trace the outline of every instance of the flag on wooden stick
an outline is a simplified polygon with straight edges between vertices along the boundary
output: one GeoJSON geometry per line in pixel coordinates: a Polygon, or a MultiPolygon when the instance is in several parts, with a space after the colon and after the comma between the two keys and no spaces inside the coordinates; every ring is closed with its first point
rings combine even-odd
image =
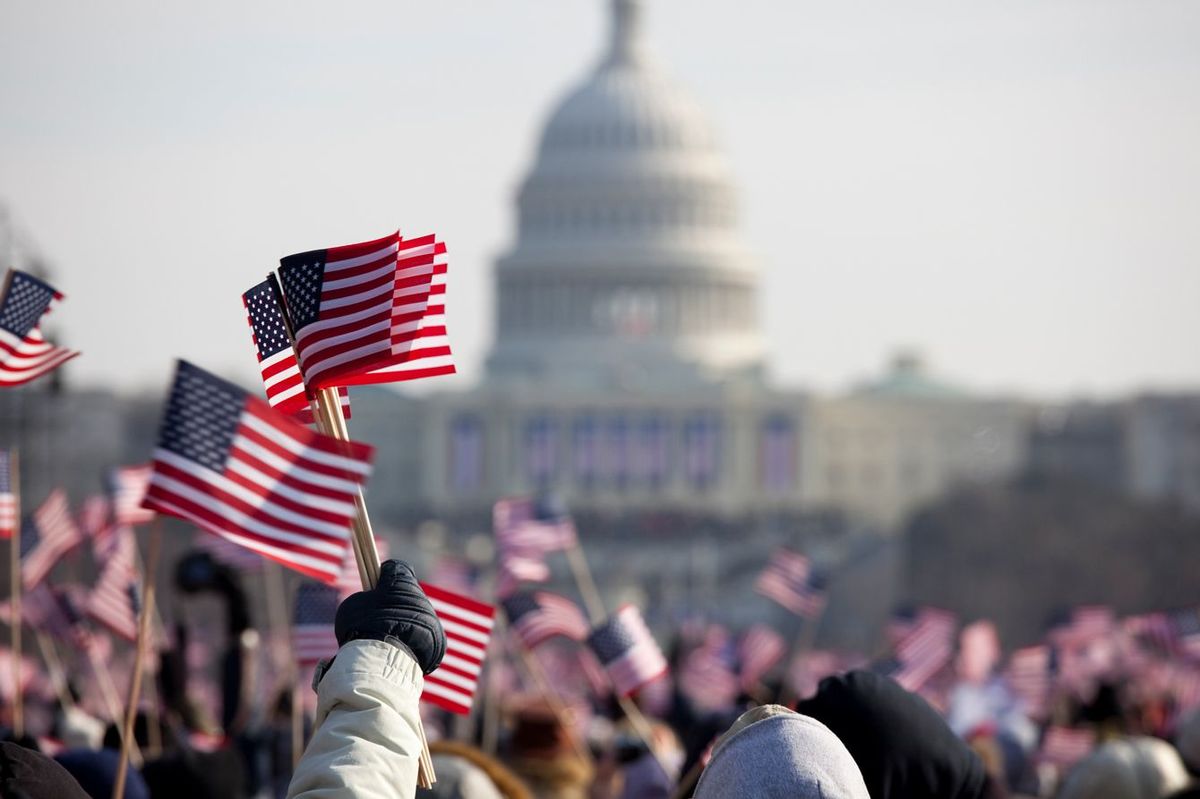
{"type": "Polygon", "coordinates": [[[146,508],[142,504],[148,490],[152,469],[150,463],[136,466],[117,467],[111,474],[114,518],[117,524],[134,526],[147,524],[154,520],[154,512],[146,508]]]}
{"type": "Polygon", "coordinates": [[[668,665],[659,647],[642,618],[640,611],[634,605],[625,605],[592,631],[587,643],[604,668],[619,696],[628,696],[644,685],[654,680],[667,671],[668,665]]]}
{"type": "MultiPolygon", "coordinates": [[[[259,283],[242,294],[252,335],[252,341],[256,348],[260,371],[268,403],[277,410],[292,416],[302,423],[310,424],[314,422],[311,405],[314,396],[306,389],[273,281],[269,279],[259,283]]],[[[344,417],[349,419],[351,414],[348,390],[344,387],[339,387],[339,396],[344,417]]]]}
{"type": "Polygon", "coordinates": [[[279,273],[302,372],[309,390],[338,386],[402,381],[455,372],[444,324],[445,246],[430,236],[404,241],[395,233],[373,241],[298,254],[282,258],[279,273]]]}
{"type": "Polygon", "coordinates": [[[590,631],[587,621],[579,607],[570,599],[548,591],[520,592],[504,599],[502,604],[511,627],[526,648],[531,650],[552,637],[561,636],[576,641],[582,641],[586,639],[590,631]]]}
{"type": "Polygon", "coordinates": [[[140,577],[136,555],[136,543],[131,529],[121,527],[114,535],[108,557],[94,589],[88,598],[87,607],[88,614],[118,636],[132,642],[137,640],[138,614],[140,610],[140,577]]]}
{"type": "Polygon", "coordinates": [[[349,524],[356,512],[354,500],[370,472],[371,446],[341,441],[311,431],[232,384],[180,360],[161,426],[145,507],[179,517],[292,568],[331,584],[338,579],[350,540],[349,524]]]}
{"type": "Polygon", "coordinates": [[[71,514],[66,495],[61,489],[56,489],[23,525],[21,536],[22,582],[25,589],[30,589],[42,581],[61,557],[82,542],[83,537],[71,514]]]}
{"type": "Polygon", "coordinates": [[[11,452],[3,449],[0,453],[0,538],[12,538],[15,532],[18,521],[17,517],[17,505],[15,489],[12,479],[11,452]]]}
{"type": "Polygon", "coordinates": [[[45,341],[40,328],[41,321],[64,296],[44,282],[25,273],[10,268],[0,301],[0,386],[14,386],[27,383],[55,369],[80,353],[45,341]]]}
{"type": "Polygon", "coordinates": [[[478,685],[494,624],[495,608],[471,598],[425,583],[420,583],[443,625],[447,642],[445,655],[440,667],[425,677],[425,684],[421,699],[456,714],[469,715],[478,685]]]}
{"type": "Polygon", "coordinates": [[[292,631],[293,655],[302,666],[313,666],[321,660],[335,655],[338,649],[334,625],[339,598],[338,589],[318,583],[303,583],[298,587],[295,601],[292,631]]]}

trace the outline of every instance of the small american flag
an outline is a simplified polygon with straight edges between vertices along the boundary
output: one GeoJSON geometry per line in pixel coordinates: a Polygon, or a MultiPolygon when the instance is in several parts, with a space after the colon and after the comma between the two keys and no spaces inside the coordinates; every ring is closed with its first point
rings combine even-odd
{"type": "Polygon", "coordinates": [[[1172,653],[1176,647],[1176,639],[1175,630],[1169,615],[1163,612],[1152,612],[1126,618],[1122,623],[1122,630],[1142,646],[1161,653],[1172,653]]]}
{"type": "Polygon", "coordinates": [[[1038,761],[1067,769],[1090,754],[1096,743],[1095,733],[1091,730],[1070,728],[1061,726],[1051,726],[1045,731],[1037,757],[1038,761]]]}
{"type": "Polygon", "coordinates": [[[952,660],[954,648],[954,639],[957,622],[954,614],[935,608],[922,608],[917,611],[911,624],[895,645],[895,667],[888,670],[889,675],[906,690],[917,692],[952,660]]]}
{"type": "Polygon", "coordinates": [[[555,507],[553,501],[522,498],[505,498],[495,503],[493,510],[493,527],[498,547],[502,552],[545,553],[568,549],[576,545],[577,537],[574,523],[563,509],[555,507]]]}
{"type": "Polygon", "coordinates": [[[1043,644],[1019,649],[1013,652],[1010,658],[1006,674],[1007,679],[1014,693],[1021,701],[1027,714],[1034,718],[1043,718],[1049,709],[1049,702],[1052,685],[1052,656],[1049,647],[1043,644]]]}
{"type": "Polygon", "coordinates": [[[334,624],[339,598],[338,589],[318,583],[305,582],[298,587],[295,601],[292,632],[293,656],[303,666],[310,666],[337,653],[338,647],[334,629],[334,624]]]}
{"type": "Polygon", "coordinates": [[[283,257],[279,273],[296,340],[300,364],[309,388],[391,382],[455,373],[444,324],[445,248],[433,235],[402,241],[397,232],[377,240],[283,257]]]}
{"type": "Polygon", "coordinates": [[[449,554],[441,554],[436,560],[428,575],[430,583],[458,593],[470,596],[476,594],[476,588],[475,568],[464,558],[449,554]]]}
{"type": "Polygon", "coordinates": [[[785,656],[787,646],[782,635],[764,624],[754,624],[743,636],[739,646],[739,655],[741,682],[743,688],[748,689],[758,684],[762,677],[778,664],[785,656]]]}
{"type": "Polygon", "coordinates": [[[677,681],[681,692],[688,697],[700,708],[714,710],[732,706],[740,691],[741,683],[733,665],[732,643],[726,631],[719,627],[713,627],[708,630],[702,643],[691,651],[684,659],[677,675],[677,681]]]}
{"type": "Polygon", "coordinates": [[[161,425],[146,507],[179,517],[299,571],[331,584],[338,579],[349,542],[349,525],[356,511],[354,500],[370,472],[371,447],[355,442],[344,442],[315,433],[237,387],[186,362],[180,361],[161,425]]]}
{"type": "MultiPolygon", "coordinates": [[[[273,407],[305,424],[313,424],[310,394],[306,390],[293,347],[285,325],[285,319],[272,280],[266,280],[243,293],[243,300],[252,334],[252,342],[256,347],[261,375],[268,403],[273,407]]],[[[345,387],[339,387],[339,396],[344,416],[351,417],[348,391],[345,387]]]]}
{"type": "Polygon", "coordinates": [[[582,641],[587,638],[590,628],[583,614],[576,604],[569,599],[547,591],[519,593],[505,598],[502,605],[511,627],[526,648],[531,650],[550,638],[560,635],[575,641],[582,641]]]}
{"type": "Polygon", "coordinates": [[[91,617],[125,640],[136,641],[137,635],[138,614],[140,609],[140,579],[136,559],[136,544],[130,528],[121,528],[119,532],[114,534],[114,543],[94,589],[88,599],[87,610],[91,617]]]}
{"type": "Polygon", "coordinates": [[[142,507],[148,488],[153,468],[149,463],[144,465],[120,467],[113,470],[111,480],[113,499],[113,508],[115,523],[123,525],[143,525],[154,521],[154,511],[142,507]]]}
{"type": "Polygon", "coordinates": [[[64,296],[44,282],[25,273],[10,269],[0,304],[0,386],[14,386],[27,383],[55,369],[80,353],[47,343],[40,330],[41,320],[64,296]]]}
{"type": "Polygon", "coordinates": [[[61,557],[83,541],[83,537],[71,514],[66,495],[61,489],[56,489],[24,524],[21,536],[22,580],[25,590],[30,589],[42,581],[61,557]]]}
{"type": "Polygon", "coordinates": [[[18,522],[17,517],[17,502],[12,480],[11,463],[11,453],[7,450],[2,450],[0,454],[0,538],[11,538],[14,534],[18,522]]]}
{"type": "Polygon", "coordinates": [[[1082,606],[1074,609],[1068,623],[1055,631],[1052,637],[1058,645],[1070,648],[1080,648],[1109,635],[1115,624],[1114,614],[1111,608],[1104,606],[1082,606]]]}
{"type": "Polygon", "coordinates": [[[781,547],[776,550],[755,585],[755,590],[799,616],[811,618],[821,614],[825,604],[824,577],[811,571],[808,557],[781,547]]]}
{"type": "Polygon", "coordinates": [[[1175,636],[1177,650],[1191,659],[1200,661],[1200,609],[1193,608],[1171,612],[1169,618],[1171,626],[1175,636]]]}
{"type": "Polygon", "coordinates": [[[628,696],[667,671],[668,665],[659,647],[642,618],[640,611],[634,605],[625,605],[592,632],[588,639],[588,645],[595,654],[611,680],[615,691],[622,696],[628,696]]]}
{"type": "Polygon", "coordinates": [[[112,535],[117,526],[110,524],[111,504],[106,496],[100,495],[94,495],[84,499],[78,514],[78,523],[84,535],[91,541],[93,553],[99,558],[104,558],[112,545],[112,535]]]}
{"type": "Polygon", "coordinates": [[[425,583],[420,583],[443,625],[447,641],[446,653],[440,666],[425,678],[425,686],[421,699],[456,714],[469,715],[478,685],[494,624],[495,608],[471,598],[425,583]]]}
{"type": "Polygon", "coordinates": [[[508,597],[518,590],[523,583],[544,583],[550,580],[550,569],[539,554],[524,554],[516,552],[501,552],[495,591],[498,598],[508,597]]]}

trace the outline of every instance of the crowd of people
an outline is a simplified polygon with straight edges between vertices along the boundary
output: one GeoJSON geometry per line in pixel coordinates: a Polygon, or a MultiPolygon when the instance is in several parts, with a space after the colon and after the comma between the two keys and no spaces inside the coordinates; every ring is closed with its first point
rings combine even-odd
{"type": "MultiPolygon", "coordinates": [[[[137,758],[123,789],[126,797],[448,797],[568,799],[665,799],[677,797],[948,797],[1056,796],[1065,799],[1149,799],[1200,795],[1200,700],[1177,675],[1192,669],[1194,640],[1159,613],[1122,619],[1096,608],[1082,608],[1051,631],[1045,642],[1002,658],[987,621],[958,628],[947,613],[929,609],[898,615],[888,630],[893,645],[875,659],[813,650],[806,635],[779,657],[755,659],[747,648],[763,642],[698,619],[681,622],[666,653],[671,668],[623,698],[566,639],[549,640],[531,652],[512,628],[494,636],[475,713],[459,718],[420,701],[423,680],[447,655],[444,628],[411,569],[397,561],[386,561],[378,587],[350,595],[336,607],[336,655],[314,669],[313,693],[282,691],[255,706],[249,665],[256,637],[236,573],[204,554],[180,562],[176,582],[183,591],[216,590],[227,598],[228,647],[214,658],[216,685],[206,689],[189,653],[187,626],[181,625],[159,643],[156,695],[143,702],[135,729],[137,758]],[[437,781],[430,789],[417,788],[418,761],[427,736],[437,781]],[[955,633],[954,651],[939,661],[947,630],[955,633]],[[912,664],[932,662],[914,686],[912,664]]],[[[73,680],[66,700],[31,673],[25,698],[26,734],[0,745],[0,797],[112,797],[121,730],[96,718],[95,686],[73,680]]],[[[3,719],[11,725],[11,702],[6,700],[3,719]]]]}

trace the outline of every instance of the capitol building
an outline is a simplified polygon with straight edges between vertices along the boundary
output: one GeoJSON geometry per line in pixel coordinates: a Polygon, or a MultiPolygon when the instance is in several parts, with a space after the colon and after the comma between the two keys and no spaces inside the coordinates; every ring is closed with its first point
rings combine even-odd
{"type": "MultiPolygon", "coordinates": [[[[553,489],[576,511],[623,513],[672,510],[737,520],[755,514],[835,509],[884,530],[901,522],[907,512],[959,480],[991,479],[1010,474],[1021,461],[1027,411],[1021,403],[976,399],[928,377],[915,357],[902,357],[888,376],[845,397],[822,397],[773,385],[767,378],[768,347],[760,316],[761,265],[740,235],[737,184],[706,115],[653,57],[638,0],[611,0],[610,31],[593,68],[552,108],[517,194],[514,240],[495,263],[496,331],[484,378],[475,389],[407,399],[404,428],[397,431],[394,404],[388,414],[389,434],[368,440],[420,441],[420,446],[379,454],[371,505],[405,518],[482,514],[498,496],[553,489]]],[[[355,393],[355,418],[369,425],[376,396],[355,393]]]]}

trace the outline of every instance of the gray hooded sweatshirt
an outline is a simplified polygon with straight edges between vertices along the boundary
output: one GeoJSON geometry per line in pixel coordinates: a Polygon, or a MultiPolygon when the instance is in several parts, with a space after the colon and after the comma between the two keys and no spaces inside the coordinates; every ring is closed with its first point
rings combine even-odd
{"type": "Polygon", "coordinates": [[[828,728],[814,719],[780,708],[759,708],[749,712],[761,717],[745,726],[741,718],[717,745],[695,791],[695,799],[775,799],[870,799],[860,771],[845,746],[828,728]]]}

